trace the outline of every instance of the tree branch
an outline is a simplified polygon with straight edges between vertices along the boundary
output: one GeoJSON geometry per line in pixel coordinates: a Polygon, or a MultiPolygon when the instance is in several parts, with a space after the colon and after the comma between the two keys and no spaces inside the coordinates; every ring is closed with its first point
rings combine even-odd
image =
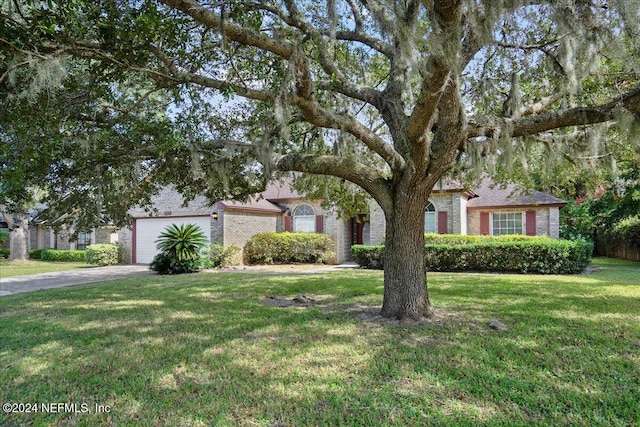
{"type": "Polygon", "coordinates": [[[302,32],[305,36],[314,41],[316,46],[319,51],[319,62],[323,70],[331,79],[331,89],[350,97],[370,104],[378,107],[379,91],[368,87],[351,83],[346,75],[337,66],[332,57],[329,47],[331,43],[331,39],[328,34],[324,34],[315,28],[305,20],[303,15],[299,11],[294,1],[285,1],[290,14],[286,14],[275,6],[271,5],[263,5],[262,8],[274,14],[289,26],[296,28],[302,32]]]}
{"type": "Polygon", "coordinates": [[[566,109],[555,112],[533,116],[528,116],[517,119],[484,116],[470,117],[466,134],[467,138],[471,138],[483,136],[488,137],[493,137],[503,129],[510,129],[511,136],[516,137],[532,135],[546,131],[570,126],[587,125],[615,120],[619,117],[622,109],[626,110],[640,119],[640,85],[604,105],[566,109]]]}
{"type": "Polygon", "coordinates": [[[388,190],[386,184],[386,180],[374,169],[366,166],[354,160],[336,156],[317,156],[309,154],[302,154],[295,153],[285,155],[275,161],[276,170],[285,171],[294,171],[322,175],[334,176],[345,179],[359,186],[369,193],[381,206],[388,203],[388,190]]]}
{"type": "Polygon", "coordinates": [[[277,40],[234,24],[226,20],[222,20],[220,15],[213,12],[199,3],[193,0],[159,0],[169,7],[183,11],[195,20],[211,29],[219,32],[232,40],[242,44],[256,47],[272,53],[283,58],[288,59],[292,54],[295,46],[282,40],[277,40]]]}
{"type": "Polygon", "coordinates": [[[294,97],[291,102],[300,108],[306,121],[316,126],[327,128],[342,130],[354,136],[361,141],[374,152],[381,156],[387,163],[393,171],[399,171],[404,167],[405,162],[401,155],[396,152],[393,147],[349,114],[338,114],[323,107],[315,101],[299,97],[294,97]]]}

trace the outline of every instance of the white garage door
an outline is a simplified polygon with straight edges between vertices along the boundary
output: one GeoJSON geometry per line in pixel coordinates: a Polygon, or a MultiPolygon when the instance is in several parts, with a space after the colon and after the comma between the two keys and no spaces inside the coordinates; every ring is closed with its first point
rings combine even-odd
{"type": "Polygon", "coordinates": [[[136,220],[136,229],[135,233],[136,245],[136,263],[150,264],[157,253],[156,244],[155,242],[166,227],[172,224],[180,225],[181,224],[196,224],[202,229],[208,241],[210,241],[210,216],[203,216],[201,217],[163,218],[145,218],[136,220]]]}

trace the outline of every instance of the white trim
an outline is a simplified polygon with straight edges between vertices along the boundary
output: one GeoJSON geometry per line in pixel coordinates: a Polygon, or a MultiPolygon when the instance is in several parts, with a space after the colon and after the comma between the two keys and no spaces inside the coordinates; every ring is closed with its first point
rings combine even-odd
{"type": "Polygon", "coordinates": [[[425,208],[425,209],[423,225],[423,229],[425,233],[438,233],[438,211],[436,205],[431,201],[430,200],[425,208]],[[428,232],[427,230],[427,214],[428,214],[433,217],[433,223],[434,227],[433,231],[429,230],[428,232]],[[430,204],[433,208],[433,211],[428,211],[427,209],[430,204]]]}
{"type": "MultiPolygon", "coordinates": [[[[504,233],[507,234],[511,234],[526,235],[526,215],[524,211],[514,210],[507,210],[505,211],[490,211],[490,219],[489,223],[490,229],[490,235],[495,237],[494,230],[494,214],[501,214],[499,215],[508,214],[520,214],[521,218],[521,229],[520,233],[504,233]]],[[[503,233],[498,235],[504,235],[503,233]]]]}
{"type": "Polygon", "coordinates": [[[316,217],[317,213],[312,205],[304,203],[301,203],[294,208],[292,212],[292,232],[316,232],[316,217]],[[296,215],[296,212],[302,208],[308,208],[312,211],[312,215],[307,214],[301,215],[296,215]],[[301,219],[302,223],[298,224],[301,219]]]}

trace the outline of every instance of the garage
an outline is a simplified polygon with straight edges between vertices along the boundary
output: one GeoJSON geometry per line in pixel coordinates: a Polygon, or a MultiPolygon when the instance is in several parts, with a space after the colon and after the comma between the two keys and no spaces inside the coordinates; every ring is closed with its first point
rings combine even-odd
{"type": "Polygon", "coordinates": [[[166,227],[172,224],[180,225],[183,224],[194,224],[199,226],[203,231],[208,241],[210,241],[211,227],[210,216],[175,217],[151,218],[139,218],[135,220],[133,241],[134,255],[133,263],[150,264],[157,253],[156,244],[155,242],[166,227]]]}

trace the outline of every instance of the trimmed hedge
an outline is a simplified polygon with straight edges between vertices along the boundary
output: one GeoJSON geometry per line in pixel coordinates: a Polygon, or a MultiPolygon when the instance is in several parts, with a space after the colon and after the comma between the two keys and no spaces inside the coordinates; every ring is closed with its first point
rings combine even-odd
{"type": "Polygon", "coordinates": [[[118,246],[114,244],[96,244],[87,246],[86,253],[86,261],[91,264],[102,266],[115,265],[119,263],[119,253],[118,246]]]}
{"type": "MultiPolygon", "coordinates": [[[[555,274],[573,274],[582,272],[590,263],[593,246],[590,242],[561,240],[546,238],[520,236],[523,238],[495,238],[485,237],[479,243],[463,244],[425,244],[425,260],[428,271],[447,272],[462,272],[466,271],[555,274]]],[[[354,245],[352,249],[352,257],[362,268],[382,269],[384,265],[384,246],[372,246],[354,245]]]]}
{"type": "Polygon", "coordinates": [[[277,264],[300,263],[319,263],[332,264],[336,262],[335,244],[329,235],[319,233],[285,232],[281,233],[270,232],[255,234],[244,248],[244,263],[249,264],[277,264]]]}
{"type": "Polygon", "coordinates": [[[33,250],[29,250],[28,253],[29,258],[33,260],[37,260],[41,259],[42,254],[46,249],[31,249],[33,250]]]}
{"type": "Polygon", "coordinates": [[[46,249],[41,251],[39,259],[47,261],[70,262],[86,262],[86,252],[83,250],[64,250],[46,249]]]}
{"type": "Polygon", "coordinates": [[[0,248],[0,258],[3,258],[8,259],[10,255],[10,249],[6,248],[0,248]]]}
{"type": "Polygon", "coordinates": [[[455,245],[453,246],[483,243],[507,242],[534,241],[545,242],[551,240],[549,237],[543,236],[510,235],[495,236],[483,235],[470,235],[448,234],[441,234],[427,233],[425,236],[425,245],[455,245]]]}

